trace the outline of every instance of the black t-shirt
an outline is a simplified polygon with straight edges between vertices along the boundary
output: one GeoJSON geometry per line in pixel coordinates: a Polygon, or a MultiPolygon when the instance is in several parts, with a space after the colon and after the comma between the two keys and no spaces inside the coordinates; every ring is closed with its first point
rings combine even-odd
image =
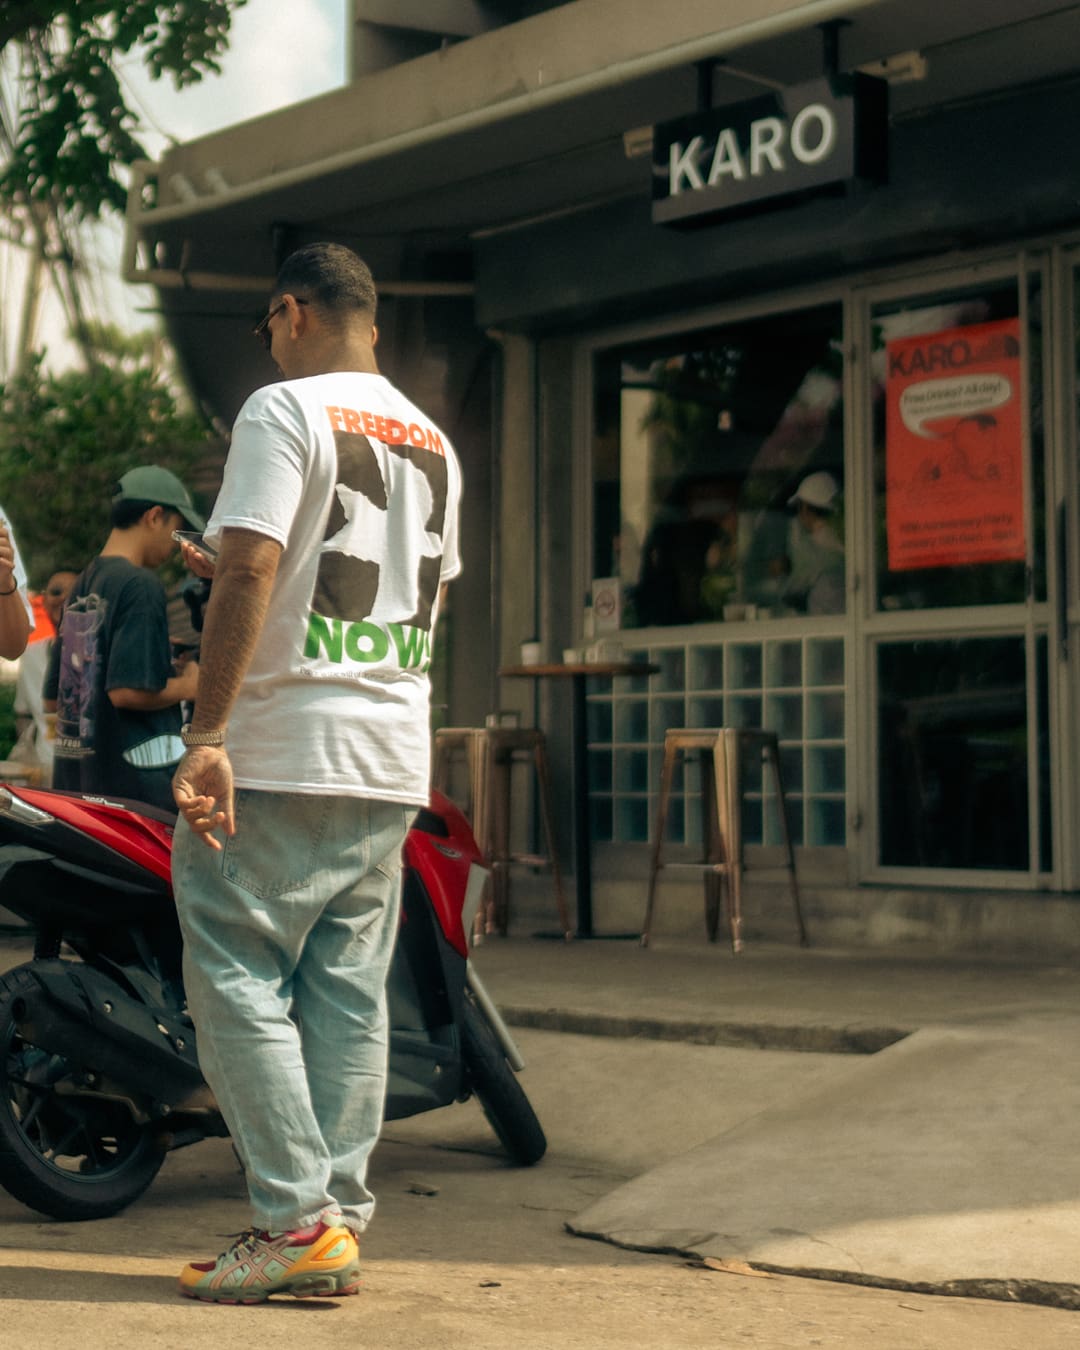
{"type": "Polygon", "coordinates": [[[159,692],[173,675],[164,588],[154,574],[119,557],[97,557],[76,580],[64,611],[58,639],[54,642],[44,688],[45,698],[58,701],[53,786],[61,790],[129,798],[175,811],[170,784],[175,766],[183,754],[180,705],[153,711],[115,709],[106,692],[119,687],[159,692]]]}

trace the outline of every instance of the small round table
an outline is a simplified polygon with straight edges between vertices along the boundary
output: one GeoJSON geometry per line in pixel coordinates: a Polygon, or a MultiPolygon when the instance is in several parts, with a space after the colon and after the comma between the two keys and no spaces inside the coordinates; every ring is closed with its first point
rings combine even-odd
{"type": "Polygon", "coordinates": [[[661,668],[650,662],[610,661],[591,663],[559,663],[504,666],[497,672],[501,678],[570,679],[572,687],[572,755],[574,838],[574,863],[576,890],[577,924],[576,938],[586,939],[598,936],[593,932],[591,830],[588,794],[588,766],[586,682],[589,677],[618,677],[652,675],[661,668]]]}

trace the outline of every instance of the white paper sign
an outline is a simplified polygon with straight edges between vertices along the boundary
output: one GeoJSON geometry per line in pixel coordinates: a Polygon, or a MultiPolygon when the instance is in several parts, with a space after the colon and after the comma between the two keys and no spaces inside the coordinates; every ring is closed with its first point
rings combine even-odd
{"type": "Polygon", "coordinates": [[[596,635],[618,631],[621,626],[621,582],[616,576],[605,578],[594,578],[592,582],[592,603],[596,635]]]}

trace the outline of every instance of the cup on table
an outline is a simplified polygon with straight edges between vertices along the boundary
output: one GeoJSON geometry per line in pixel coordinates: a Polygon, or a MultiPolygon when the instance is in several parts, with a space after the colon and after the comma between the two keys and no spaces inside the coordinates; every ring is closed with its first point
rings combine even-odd
{"type": "Polygon", "coordinates": [[[541,663],[542,657],[542,647],[540,642],[536,640],[529,640],[521,643],[521,664],[526,665],[537,665],[541,663]]]}

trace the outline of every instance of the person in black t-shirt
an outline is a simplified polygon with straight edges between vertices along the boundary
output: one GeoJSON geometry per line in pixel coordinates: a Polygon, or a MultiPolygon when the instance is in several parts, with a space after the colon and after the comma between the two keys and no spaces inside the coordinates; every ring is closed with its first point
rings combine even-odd
{"type": "Polygon", "coordinates": [[[57,712],[53,788],[130,799],[175,812],[170,778],[185,750],[180,739],[182,702],[195,700],[199,667],[191,661],[176,673],[171,656],[164,587],[153,573],[174,551],[173,531],[184,526],[201,531],[205,526],[183,484],[169,470],[150,464],[125,473],[113,499],[110,535],[100,555],[80,574],[70,592],[44,684],[46,708],[57,712]]]}

